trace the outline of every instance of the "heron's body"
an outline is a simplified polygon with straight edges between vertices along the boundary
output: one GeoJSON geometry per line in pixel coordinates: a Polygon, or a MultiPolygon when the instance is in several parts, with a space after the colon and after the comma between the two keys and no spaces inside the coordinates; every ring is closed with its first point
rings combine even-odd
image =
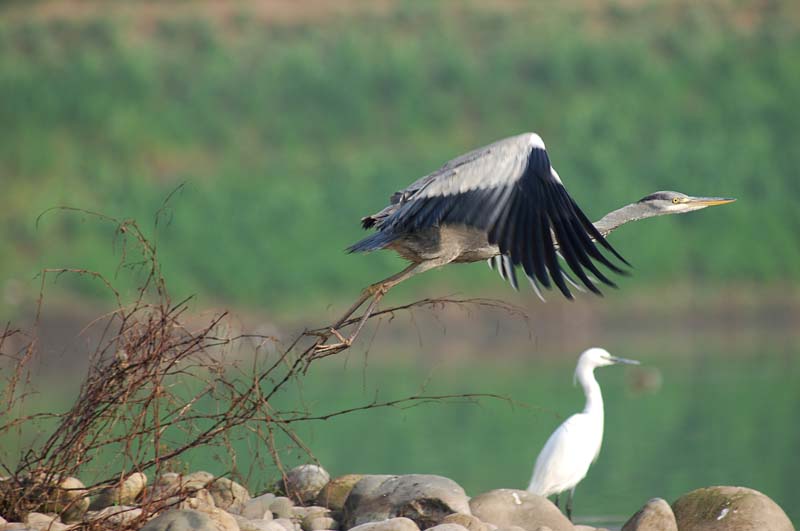
{"type": "Polygon", "coordinates": [[[625,262],[604,237],[624,222],[664,214],[684,212],[728,201],[715,198],[693,198],[674,192],[659,192],[611,213],[595,224],[591,223],[565,189],[558,174],[551,164],[542,139],[536,133],[525,133],[498,141],[449,161],[438,170],[423,177],[391,196],[389,205],[377,213],[362,219],[363,228],[374,228],[376,232],[351,246],[349,252],[366,252],[389,248],[412,263],[406,270],[380,283],[384,291],[399,282],[423,271],[451,263],[464,263],[489,259],[516,288],[515,267],[520,266],[538,293],[538,284],[551,288],[551,281],[566,297],[571,298],[568,282],[577,287],[579,283],[599,295],[595,282],[615,285],[597,268],[600,264],[615,272],[623,272],[601,252],[600,247],[625,262]],[[579,280],[572,280],[566,270],[571,271],[579,280]]]}
{"type": "Polygon", "coordinates": [[[419,264],[430,261],[437,262],[437,266],[449,263],[469,263],[488,259],[500,254],[499,247],[488,242],[486,232],[463,224],[446,224],[438,227],[431,227],[418,231],[407,233],[389,243],[386,248],[391,249],[410,262],[419,264]]]}
{"type": "Polygon", "coordinates": [[[591,464],[597,459],[602,445],[604,422],[604,412],[602,394],[594,373],[594,368],[619,363],[639,363],[632,360],[613,357],[605,349],[593,348],[584,352],[580,357],[576,368],[575,377],[583,389],[587,401],[582,412],[573,415],[558,427],[549,438],[537,458],[531,480],[527,490],[535,494],[545,497],[570,490],[570,496],[567,507],[568,516],[571,512],[571,500],[576,486],[586,475],[591,464]]]}

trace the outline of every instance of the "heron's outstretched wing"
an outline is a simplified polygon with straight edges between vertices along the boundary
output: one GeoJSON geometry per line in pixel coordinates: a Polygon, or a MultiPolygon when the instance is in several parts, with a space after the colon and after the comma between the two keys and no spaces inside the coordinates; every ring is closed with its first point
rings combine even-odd
{"type": "Polygon", "coordinates": [[[605,240],[569,195],[551,165],[544,144],[539,136],[533,133],[525,133],[470,152],[447,163],[437,171],[424,177],[392,196],[392,205],[383,211],[378,229],[399,233],[414,231],[443,224],[462,224],[485,230],[490,243],[498,245],[501,253],[509,258],[515,267],[521,265],[529,278],[549,287],[551,279],[566,297],[572,298],[555,252],[556,245],[567,265],[586,287],[596,293],[601,293],[584,270],[589,271],[602,282],[614,286],[613,282],[597,269],[594,260],[619,273],[623,272],[597,249],[594,242],[598,242],[623,262],[627,263],[605,240]]]}

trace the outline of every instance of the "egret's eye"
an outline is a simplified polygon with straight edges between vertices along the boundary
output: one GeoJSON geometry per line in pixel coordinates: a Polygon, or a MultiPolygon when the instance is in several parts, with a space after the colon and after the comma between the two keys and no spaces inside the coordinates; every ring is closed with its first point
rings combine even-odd
{"type": "Polygon", "coordinates": [[[677,205],[678,204],[680,203],[680,199],[679,197],[675,197],[672,199],[672,203],[677,205]]]}

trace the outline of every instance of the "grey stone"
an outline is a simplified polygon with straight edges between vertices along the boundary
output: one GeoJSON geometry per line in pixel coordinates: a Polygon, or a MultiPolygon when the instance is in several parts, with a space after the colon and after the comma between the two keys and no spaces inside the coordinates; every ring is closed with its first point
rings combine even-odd
{"type": "Polygon", "coordinates": [[[246,502],[239,511],[242,516],[251,519],[258,519],[273,520],[273,515],[270,506],[275,500],[276,496],[271,493],[267,493],[251,499],[246,502]]]}
{"type": "Polygon", "coordinates": [[[318,505],[324,506],[334,511],[338,512],[342,511],[347,498],[353,488],[364,476],[360,474],[348,474],[330,480],[322,489],[317,496],[315,502],[318,505]]]}
{"type": "Polygon", "coordinates": [[[304,518],[301,527],[305,531],[339,530],[339,524],[336,520],[329,516],[321,515],[311,515],[304,518]]]}
{"type": "Polygon", "coordinates": [[[280,525],[271,520],[255,519],[250,519],[234,516],[239,526],[240,531],[285,531],[285,529],[280,525]]]}
{"type": "Polygon", "coordinates": [[[85,522],[108,523],[117,526],[122,526],[135,520],[141,516],[142,510],[135,507],[123,505],[105,507],[104,509],[97,511],[88,511],[84,520],[85,522]]]}
{"type": "Polygon", "coordinates": [[[214,522],[209,516],[202,512],[191,510],[169,510],[148,522],[140,531],[219,531],[214,522]]]}
{"type": "Polygon", "coordinates": [[[489,531],[488,526],[475,516],[470,514],[458,513],[454,513],[447,516],[442,520],[443,524],[449,523],[458,524],[464,527],[469,531],[489,531]]]}
{"type": "Polygon", "coordinates": [[[208,489],[215,502],[215,506],[222,509],[229,510],[238,511],[245,503],[251,499],[250,495],[246,488],[239,484],[227,478],[218,478],[209,485],[208,489]]]}
{"type": "Polygon", "coordinates": [[[660,498],[655,498],[650,500],[624,524],[621,531],[678,531],[677,523],[670,505],[664,500],[660,498]]]}
{"type": "Polygon", "coordinates": [[[672,508],[679,531],[749,531],[753,530],[794,531],[794,527],[785,512],[772,500],[764,494],[749,488],[728,486],[716,486],[695,490],[683,495],[673,503],[672,508]]]}
{"type": "Polygon", "coordinates": [[[412,474],[400,476],[365,476],[353,488],[345,503],[342,523],[345,529],[369,522],[373,522],[395,517],[406,517],[412,520],[422,529],[437,525],[447,516],[452,513],[461,513],[470,514],[469,500],[461,486],[449,479],[441,476],[412,474]]]}
{"type": "Polygon", "coordinates": [[[239,526],[234,516],[223,509],[215,508],[206,513],[214,522],[220,531],[240,531],[239,526]]]}
{"type": "Polygon", "coordinates": [[[181,509],[187,509],[198,510],[203,512],[210,513],[216,506],[214,499],[210,492],[204,488],[192,492],[192,495],[185,498],[179,503],[178,508],[181,509]]]}
{"type": "Polygon", "coordinates": [[[185,476],[181,476],[179,480],[181,490],[189,491],[202,489],[208,487],[214,479],[214,475],[206,471],[196,471],[185,476]]]}
{"type": "Polygon", "coordinates": [[[317,465],[311,464],[305,464],[293,468],[286,475],[283,482],[283,489],[287,496],[297,503],[307,504],[312,502],[323,488],[330,480],[330,475],[325,469],[317,465]]]}
{"type": "Polygon", "coordinates": [[[44,505],[41,510],[47,513],[59,513],[61,518],[64,523],[80,522],[91,504],[84,485],[81,481],[73,477],[68,477],[59,481],[55,500],[44,505]]]}
{"type": "Polygon", "coordinates": [[[63,523],[59,522],[57,516],[53,515],[44,514],[36,512],[29,512],[25,518],[25,524],[28,528],[42,531],[46,530],[55,531],[64,531],[70,527],[63,523]]]}
{"type": "Polygon", "coordinates": [[[279,518],[274,520],[274,522],[280,525],[287,531],[299,531],[299,526],[293,519],[287,518],[279,518]]]}
{"type": "Polygon", "coordinates": [[[269,507],[270,511],[274,513],[277,518],[291,518],[294,514],[293,510],[294,506],[292,502],[289,498],[283,497],[277,497],[272,502],[269,507]]]}
{"type": "Polygon", "coordinates": [[[350,531],[419,531],[419,528],[414,521],[404,517],[398,517],[376,522],[370,522],[359,525],[348,530],[350,531]]]}
{"type": "Polygon", "coordinates": [[[554,504],[547,499],[523,490],[503,489],[497,489],[482,494],[471,499],[470,504],[472,514],[484,522],[493,524],[501,528],[506,528],[512,526],[518,526],[528,531],[534,531],[541,526],[548,526],[554,531],[573,531],[573,526],[554,504]]]}
{"type": "Polygon", "coordinates": [[[147,478],[145,474],[137,472],[132,474],[118,484],[103,490],[92,502],[89,508],[93,510],[102,509],[114,505],[132,505],[147,484],[147,478]]]}
{"type": "Polygon", "coordinates": [[[467,531],[467,528],[459,524],[453,523],[443,523],[429,528],[425,531],[467,531]]]}

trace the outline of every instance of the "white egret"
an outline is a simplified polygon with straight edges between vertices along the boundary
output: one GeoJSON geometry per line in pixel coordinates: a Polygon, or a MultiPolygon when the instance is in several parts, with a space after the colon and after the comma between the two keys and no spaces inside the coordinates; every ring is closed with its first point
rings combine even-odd
{"type": "Polygon", "coordinates": [[[601,449],[604,423],[604,413],[601,389],[594,375],[594,368],[623,363],[639,365],[638,361],[615,357],[602,348],[590,348],[580,355],[574,377],[582,386],[586,399],[586,404],[582,412],[572,415],[555,430],[548,440],[537,458],[528,491],[545,497],[555,494],[558,506],[558,495],[565,491],[569,491],[566,507],[566,514],[571,521],[572,501],[576,485],[585,477],[590,466],[597,458],[601,449]]]}

